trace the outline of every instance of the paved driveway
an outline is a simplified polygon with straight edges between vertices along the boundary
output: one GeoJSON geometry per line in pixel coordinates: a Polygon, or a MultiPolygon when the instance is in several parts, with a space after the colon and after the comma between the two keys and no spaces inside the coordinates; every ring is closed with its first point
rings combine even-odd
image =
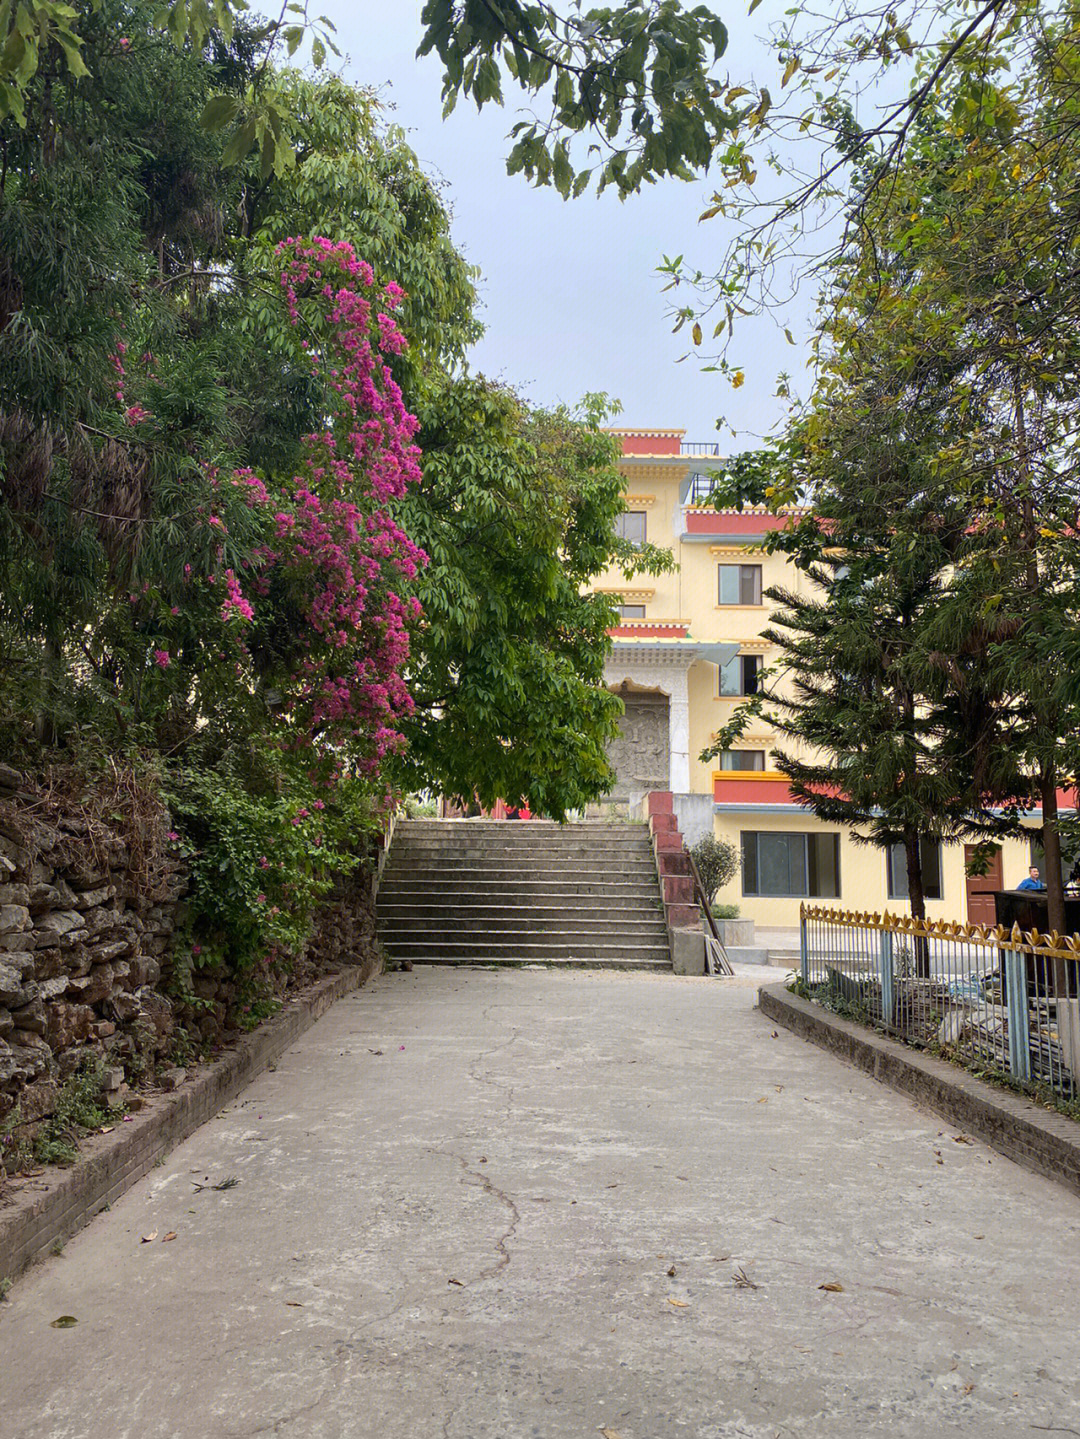
{"type": "Polygon", "coordinates": [[[0,1436],[17,1439],[190,1439],[274,1435],[289,1439],[578,1439],[695,1439],[966,1435],[1033,1439],[1038,1430],[1080,1433],[1080,1202],[1054,1185],[1030,1175],[760,1017],[751,982],[620,974],[420,970],[381,978],[334,1009],[241,1098],[47,1263],[16,1285],[0,1312],[0,1436]],[[50,1327],[64,1313],[78,1318],[73,1328],[50,1327]]]}

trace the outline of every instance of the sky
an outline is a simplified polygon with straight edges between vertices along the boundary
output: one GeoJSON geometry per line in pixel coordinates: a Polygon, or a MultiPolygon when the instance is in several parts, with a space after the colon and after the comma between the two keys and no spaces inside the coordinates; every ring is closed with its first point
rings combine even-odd
{"type": "MultiPolygon", "coordinates": [[[[655,273],[664,255],[684,255],[697,269],[715,269],[723,243],[719,220],[698,224],[712,187],[702,183],[664,182],[622,203],[612,192],[565,202],[551,189],[533,189],[523,177],[506,175],[507,135],[525,98],[508,90],[506,107],[488,106],[481,113],[463,100],[446,121],[441,114],[441,65],[436,57],[415,58],[421,34],[419,0],[322,0],[324,10],[336,26],[347,78],[379,89],[390,119],[403,126],[426,171],[443,181],[456,244],[481,271],[480,291],[486,335],[471,356],[473,368],[515,387],[536,405],[574,404],[587,392],[605,392],[624,406],[617,424],[685,428],[688,441],[720,440],[724,454],[755,445],[783,413],[783,403],[774,396],[777,373],[786,368],[803,385],[805,352],[786,343],[782,325],[791,325],[800,343],[807,328],[795,316],[746,320],[730,358],[744,367],[747,382],[736,392],[722,375],[702,373],[701,361],[687,357],[687,334],[673,335],[664,279],[655,273]],[[721,415],[739,432],[716,428],[721,415]]],[[[742,84],[748,75],[775,86],[774,61],[754,31],[765,32],[770,6],[779,13],[778,0],[768,0],[734,33],[721,66],[742,84]]]]}

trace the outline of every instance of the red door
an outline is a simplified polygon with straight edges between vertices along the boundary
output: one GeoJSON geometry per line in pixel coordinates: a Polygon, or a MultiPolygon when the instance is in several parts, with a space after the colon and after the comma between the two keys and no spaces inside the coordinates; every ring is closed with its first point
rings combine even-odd
{"type": "MultiPolygon", "coordinates": [[[[1000,847],[995,847],[989,867],[985,874],[975,875],[968,874],[966,878],[967,917],[969,923],[993,926],[996,922],[995,906],[993,891],[1003,889],[1002,855],[1000,847]]],[[[970,863],[975,852],[974,846],[965,846],[965,867],[970,863]]]]}

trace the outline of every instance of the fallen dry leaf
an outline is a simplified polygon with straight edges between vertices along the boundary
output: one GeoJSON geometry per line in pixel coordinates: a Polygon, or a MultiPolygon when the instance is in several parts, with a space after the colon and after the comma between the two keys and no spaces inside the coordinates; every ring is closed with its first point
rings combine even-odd
{"type": "Polygon", "coordinates": [[[767,1097],[762,1097],[757,1101],[759,1104],[768,1102],[767,1097]]]}
{"type": "Polygon", "coordinates": [[[102,1126],[99,1131],[101,1133],[108,1133],[113,1132],[115,1126],[110,1125],[108,1126],[102,1126]]]}
{"type": "Polygon", "coordinates": [[[667,1302],[674,1307],[680,1308],[689,1307],[687,1302],[674,1298],[669,1298],[667,1302]]]}
{"type": "Polygon", "coordinates": [[[673,1263],[667,1271],[668,1277],[676,1277],[676,1267],[673,1263]]]}
{"type": "Polygon", "coordinates": [[[50,1327],[61,1329],[68,1328],[75,1326],[78,1322],[75,1316],[69,1315],[62,1315],[50,1323],[50,1327]]]}
{"type": "Polygon", "coordinates": [[[460,1287],[464,1287],[463,1281],[461,1281],[455,1278],[448,1279],[448,1284],[460,1287]]]}
{"type": "Polygon", "coordinates": [[[141,1243],[147,1243],[151,1242],[157,1238],[158,1232],[156,1230],[146,1235],[142,1236],[141,1243]]]}
{"type": "Polygon", "coordinates": [[[962,1392],[965,1396],[971,1394],[974,1390],[976,1386],[974,1382],[970,1382],[962,1386],[962,1392]]]}
{"type": "Polygon", "coordinates": [[[761,1287],[749,1278],[741,1266],[733,1273],[733,1281],[736,1287],[746,1289],[755,1290],[761,1287]]]}
{"type": "Polygon", "coordinates": [[[171,1231],[164,1235],[162,1241],[163,1243],[173,1241],[177,1236],[177,1231],[171,1231]]]}
{"type": "Polygon", "coordinates": [[[971,1145],[975,1142],[968,1136],[964,1134],[960,1134],[953,1137],[956,1143],[971,1145]]]}
{"type": "Polygon", "coordinates": [[[821,1290],[833,1293],[840,1293],[844,1292],[843,1287],[839,1282],[834,1281],[830,1281],[821,1284],[817,1287],[821,1290]]]}
{"type": "Polygon", "coordinates": [[[303,1303],[298,1301],[285,1301],[287,1307],[304,1307],[303,1303]]]}
{"type": "Polygon", "coordinates": [[[620,1432],[607,1428],[602,1428],[598,1431],[603,1439],[622,1439],[622,1436],[620,1432]]]}

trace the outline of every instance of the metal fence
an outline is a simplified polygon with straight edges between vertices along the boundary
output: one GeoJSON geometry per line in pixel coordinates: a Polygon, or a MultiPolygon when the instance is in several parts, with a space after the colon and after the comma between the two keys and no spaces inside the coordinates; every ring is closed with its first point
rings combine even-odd
{"type": "Polygon", "coordinates": [[[801,980],[810,997],[846,1016],[888,1031],[906,1041],[1009,1076],[1022,1083],[1044,1082],[1065,1098],[1076,1098],[1080,1063],[1080,937],[951,923],[914,921],[909,917],[852,912],[805,905],[801,907],[801,980]]]}

